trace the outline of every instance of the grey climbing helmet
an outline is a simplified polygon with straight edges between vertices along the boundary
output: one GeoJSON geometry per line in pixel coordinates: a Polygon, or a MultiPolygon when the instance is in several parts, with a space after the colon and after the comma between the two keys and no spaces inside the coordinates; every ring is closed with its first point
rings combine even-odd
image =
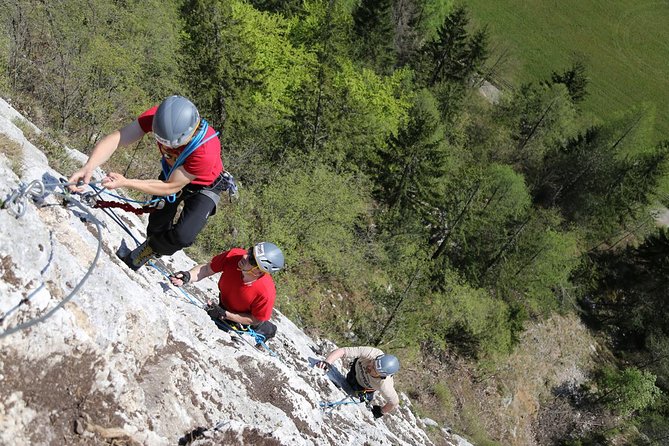
{"type": "Polygon", "coordinates": [[[282,252],[275,244],[267,242],[262,242],[255,245],[253,249],[253,254],[257,265],[260,270],[266,273],[273,274],[281,270],[284,266],[284,256],[282,252]]]}
{"type": "Polygon", "coordinates": [[[398,358],[393,355],[383,354],[376,357],[374,363],[375,368],[378,374],[384,377],[392,375],[398,372],[400,368],[400,364],[398,358]]]}
{"type": "Polygon", "coordinates": [[[186,144],[192,137],[200,123],[200,116],[198,110],[192,102],[181,96],[175,95],[167,98],[160,104],[154,116],[152,128],[156,140],[161,144],[171,148],[175,148],[186,144]]]}

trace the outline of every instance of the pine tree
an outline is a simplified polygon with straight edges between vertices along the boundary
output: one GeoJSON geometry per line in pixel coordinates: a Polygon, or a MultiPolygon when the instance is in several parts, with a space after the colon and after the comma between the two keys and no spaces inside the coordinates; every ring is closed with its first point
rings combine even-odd
{"type": "Polygon", "coordinates": [[[468,82],[471,78],[481,67],[487,58],[487,46],[488,34],[486,28],[476,31],[472,37],[468,32],[467,28],[469,24],[468,12],[464,6],[458,6],[446,17],[443,24],[439,30],[436,39],[425,45],[424,52],[426,59],[423,63],[428,70],[427,85],[433,86],[441,82],[448,81],[463,83],[468,82]]]}
{"type": "Polygon", "coordinates": [[[561,73],[553,72],[551,76],[551,82],[564,84],[567,88],[572,101],[577,104],[583,101],[588,94],[587,89],[589,82],[589,80],[587,76],[585,64],[579,60],[573,62],[571,67],[561,73]]]}
{"type": "Polygon", "coordinates": [[[232,18],[232,9],[230,3],[222,1],[186,0],[182,9],[185,21],[187,35],[183,55],[189,61],[190,69],[185,72],[185,83],[190,86],[191,96],[202,112],[214,125],[220,128],[224,125],[228,117],[231,98],[241,99],[240,89],[253,82],[254,73],[249,73],[250,57],[245,48],[240,47],[239,40],[235,36],[237,28],[232,18]]]}
{"type": "Polygon", "coordinates": [[[637,121],[626,121],[626,126],[621,128],[618,123],[611,127],[591,127],[559,148],[549,152],[544,160],[545,171],[534,187],[535,201],[544,206],[558,206],[567,222],[576,223],[584,229],[591,242],[600,242],[618,234],[630,224],[643,217],[646,208],[654,198],[659,185],[668,170],[669,145],[665,142],[652,149],[643,149],[642,135],[635,135],[632,130],[637,121]],[[636,146],[637,153],[630,152],[625,146],[636,146]]]}
{"type": "Polygon", "coordinates": [[[394,47],[393,48],[394,37],[392,15],[394,3],[390,0],[363,0],[353,13],[353,30],[356,37],[352,47],[356,49],[356,58],[365,61],[379,73],[390,73],[395,64],[394,47]]]}
{"type": "Polygon", "coordinates": [[[256,9],[273,13],[281,13],[288,17],[304,14],[304,2],[300,0],[251,0],[250,2],[256,9]]]}
{"type": "Polygon", "coordinates": [[[389,208],[397,210],[400,216],[410,212],[418,212],[428,204],[439,200],[436,196],[438,188],[436,184],[445,173],[446,152],[442,129],[439,122],[439,116],[434,99],[428,91],[422,91],[417,97],[410,114],[409,122],[400,130],[397,136],[391,136],[387,147],[381,150],[379,156],[381,162],[375,165],[376,179],[379,189],[376,194],[379,200],[386,203],[389,208]]]}
{"type": "Polygon", "coordinates": [[[493,120],[507,128],[512,140],[511,144],[498,147],[494,156],[501,161],[513,165],[517,170],[525,175],[530,188],[535,189],[535,184],[546,164],[544,159],[547,152],[562,145],[566,140],[574,135],[577,119],[576,111],[565,87],[561,85],[547,85],[524,84],[509,97],[503,99],[493,111],[493,120]]]}

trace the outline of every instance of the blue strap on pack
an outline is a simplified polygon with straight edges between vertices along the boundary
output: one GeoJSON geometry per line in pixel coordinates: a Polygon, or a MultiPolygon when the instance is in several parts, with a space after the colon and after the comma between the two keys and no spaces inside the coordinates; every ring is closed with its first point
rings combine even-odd
{"type": "MultiPolygon", "coordinates": [[[[192,154],[195,150],[210,140],[219,135],[219,131],[208,138],[204,139],[209,127],[208,122],[204,119],[202,119],[200,129],[195,136],[191,139],[172,166],[169,166],[163,154],[161,161],[165,181],[167,181],[173,172],[184,163],[188,156],[192,154]]],[[[166,201],[173,204],[176,200],[176,194],[172,194],[165,197],[166,201]]]]}

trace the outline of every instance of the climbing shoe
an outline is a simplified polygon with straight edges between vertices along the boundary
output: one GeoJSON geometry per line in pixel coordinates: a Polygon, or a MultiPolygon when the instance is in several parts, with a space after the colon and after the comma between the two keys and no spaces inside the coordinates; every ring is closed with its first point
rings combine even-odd
{"type": "Polygon", "coordinates": [[[145,264],[149,261],[158,257],[153,250],[149,244],[148,239],[136,248],[125,256],[121,258],[131,269],[135,271],[145,264]]]}

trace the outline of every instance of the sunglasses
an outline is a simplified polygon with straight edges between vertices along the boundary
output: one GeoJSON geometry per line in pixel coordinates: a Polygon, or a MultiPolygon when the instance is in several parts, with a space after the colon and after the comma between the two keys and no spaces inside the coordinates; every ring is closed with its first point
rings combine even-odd
{"type": "Polygon", "coordinates": [[[184,135],[178,138],[176,142],[171,142],[159,136],[158,134],[154,133],[154,137],[157,142],[162,145],[168,148],[175,149],[185,145],[192,139],[196,132],[199,128],[199,122],[190,134],[184,135]]]}
{"type": "Polygon", "coordinates": [[[258,266],[254,255],[253,252],[253,248],[249,248],[247,252],[247,260],[250,265],[254,267],[256,267],[258,266]]]}

